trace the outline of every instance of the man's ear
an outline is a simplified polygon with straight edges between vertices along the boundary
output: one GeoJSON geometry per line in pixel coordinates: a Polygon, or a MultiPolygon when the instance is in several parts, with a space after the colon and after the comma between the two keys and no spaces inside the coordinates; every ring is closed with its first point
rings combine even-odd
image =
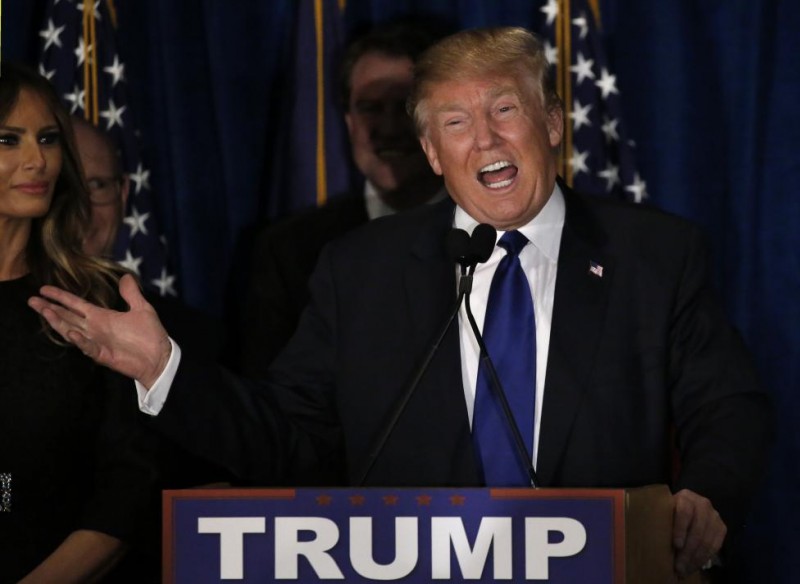
{"type": "Polygon", "coordinates": [[[121,181],[121,197],[123,213],[126,208],[130,189],[130,179],[127,174],[123,174],[121,181]]]}
{"type": "Polygon", "coordinates": [[[344,114],[344,118],[348,133],[348,135],[352,142],[353,130],[352,125],[353,123],[352,116],[349,112],[349,111],[344,114]]]}
{"type": "Polygon", "coordinates": [[[547,115],[547,122],[549,141],[552,148],[558,148],[561,144],[563,137],[564,126],[563,111],[561,107],[552,107],[547,115]]]}
{"type": "Polygon", "coordinates": [[[430,139],[426,136],[421,136],[419,139],[422,148],[429,162],[429,163],[435,174],[440,176],[443,174],[440,166],[436,149],[430,139]]]}

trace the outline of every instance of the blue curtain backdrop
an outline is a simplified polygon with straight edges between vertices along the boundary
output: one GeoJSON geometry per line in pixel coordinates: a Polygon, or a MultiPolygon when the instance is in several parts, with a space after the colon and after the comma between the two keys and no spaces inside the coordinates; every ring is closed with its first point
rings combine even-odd
{"type": "MultiPolygon", "coordinates": [[[[800,181],[800,107],[800,3],[786,0],[674,0],[670,2],[600,0],[603,38],[622,95],[623,115],[637,146],[637,160],[653,204],[695,220],[706,228],[713,248],[717,283],[729,314],[744,334],[776,406],[776,442],[765,487],[740,550],[742,582],[800,582],[800,423],[800,236],[794,227],[800,220],[800,198],[794,192],[800,181]]],[[[153,184],[185,300],[193,306],[218,314],[223,312],[229,282],[236,282],[249,228],[286,208],[275,185],[278,177],[309,170],[276,167],[286,143],[281,122],[288,114],[298,12],[305,0],[116,0],[121,48],[145,147],[153,168],[153,184]]],[[[434,14],[460,26],[516,24],[537,28],[543,0],[348,0],[342,23],[345,32],[362,22],[378,22],[406,14],[434,14]]],[[[44,0],[3,0],[3,56],[36,62],[44,0]]]]}

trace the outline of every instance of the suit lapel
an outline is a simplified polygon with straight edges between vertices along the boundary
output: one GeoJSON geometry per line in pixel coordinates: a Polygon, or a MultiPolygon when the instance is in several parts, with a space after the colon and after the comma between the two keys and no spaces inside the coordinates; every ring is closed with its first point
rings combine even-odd
{"type": "Polygon", "coordinates": [[[412,339],[414,346],[429,348],[435,333],[440,329],[456,298],[455,264],[448,260],[445,253],[444,244],[445,235],[451,227],[454,207],[451,201],[438,204],[434,215],[430,216],[431,224],[430,228],[420,230],[420,235],[412,246],[404,272],[404,292],[407,311],[411,317],[412,339]]]}
{"type": "Polygon", "coordinates": [[[596,353],[602,330],[613,272],[612,260],[603,251],[605,236],[587,205],[562,184],[566,203],[566,217],[560,247],[546,378],[537,464],[537,473],[543,486],[551,485],[557,477],[559,463],[570,438],[571,427],[591,378],[596,353]]]}

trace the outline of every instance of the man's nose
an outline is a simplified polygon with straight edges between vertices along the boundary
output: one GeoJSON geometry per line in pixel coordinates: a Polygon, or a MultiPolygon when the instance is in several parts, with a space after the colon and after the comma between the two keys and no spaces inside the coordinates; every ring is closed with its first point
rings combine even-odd
{"type": "Polygon", "coordinates": [[[474,147],[478,150],[487,150],[497,145],[499,139],[491,120],[484,118],[477,118],[473,126],[474,130],[474,147]]]}

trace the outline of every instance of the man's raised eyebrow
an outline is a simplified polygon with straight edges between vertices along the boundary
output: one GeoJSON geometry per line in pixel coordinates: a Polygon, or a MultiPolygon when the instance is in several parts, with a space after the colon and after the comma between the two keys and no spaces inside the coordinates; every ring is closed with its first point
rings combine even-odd
{"type": "Polygon", "coordinates": [[[438,106],[433,109],[432,113],[436,114],[447,113],[457,113],[466,111],[466,108],[462,105],[460,105],[456,102],[448,102],[450,103],[445,103],[438,106]]]}
{"type": "Polygon", "coordinates": [[[502,85],[500,86],[496,86],[488,90],[489,96],[493,98],[501,97],[511,95],[519,97],[520,93],[517,87],[510,85],[502,85]]]}

